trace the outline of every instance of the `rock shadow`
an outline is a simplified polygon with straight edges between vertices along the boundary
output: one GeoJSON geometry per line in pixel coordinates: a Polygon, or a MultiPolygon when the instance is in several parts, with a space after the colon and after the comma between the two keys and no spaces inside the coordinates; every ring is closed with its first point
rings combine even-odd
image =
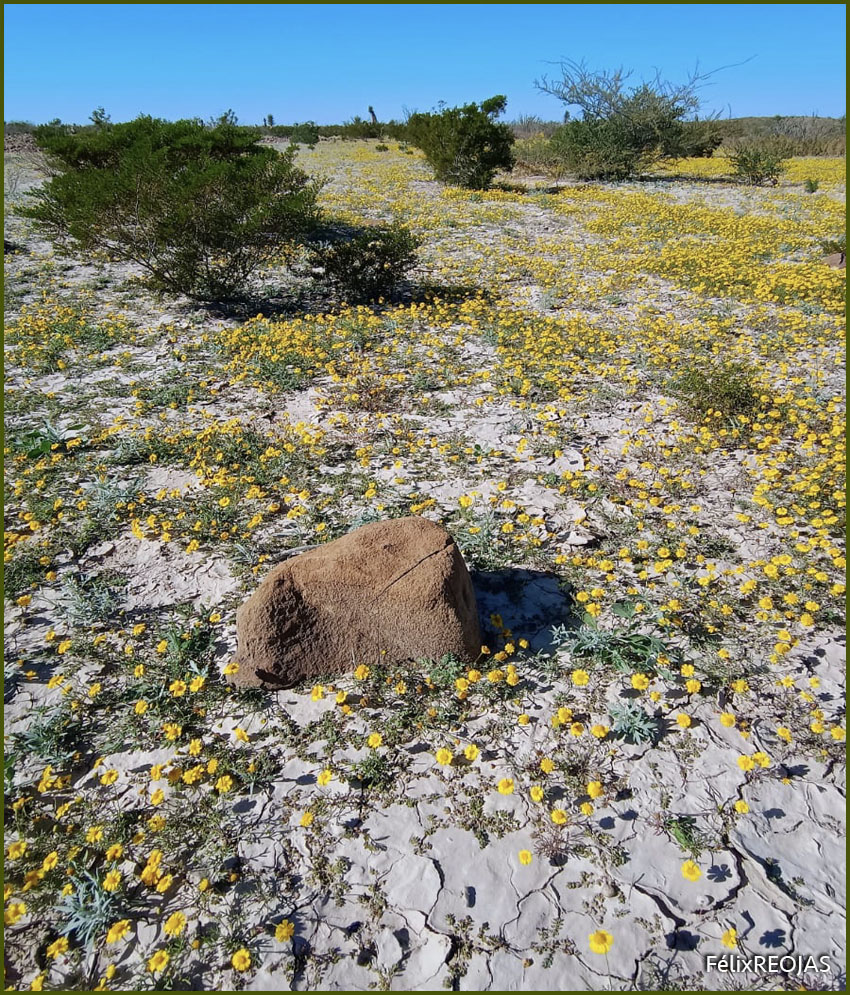
{"type": "Polygon", "coordinates": [[[488,645],[496,642],[497,630],[489,618],[494,614],[501,616],[504,626],[511,631],[515,640],[527,638],[531,652],[551,652],[557,647],[552,638],[552,627],[559,626],[575,627],[578,623],[571,613],[573,601],[571,592],[555,574],[524,568],[506,568],[493,571],[471,570],[470,573],[477,600],[483,641],[488,645]]]}

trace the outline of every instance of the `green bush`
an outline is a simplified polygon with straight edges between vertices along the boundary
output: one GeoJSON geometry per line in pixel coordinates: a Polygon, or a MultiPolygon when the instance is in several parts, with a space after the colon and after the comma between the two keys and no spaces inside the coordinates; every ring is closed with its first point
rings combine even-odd
{"type": "Polygon", "coordinates": [[[512,148],[514,137],[510,126],[495,120],[506,108],[505,96],[495,96],[481,103],[445,109],[438,113],[419,113],[411,115],[407,123],[407,140],[423,151],[438,180],[453,185],[474,189],[486,189],[499,169],[510,170],[514,163],[512,148]]]}
{"type": "Polygon", "coordinates": [[[804,188],[806,192],[812,194],[816,192],[819,188],[819,181],[811,178],[807,178],[804,182],[804,188]]]}
{"type": "Polygon", "coordinates": [[[743,139],[733,143],[729,158],[733,165],[735,176],[752,185],[777,184],[780,175],[785,169],[785,164],[792,154],[791,146],[785,139],[773,137],[765,138],[743,139]]]}
{"type": "Polygon", "coordinates": [[[239,295],[257,268],[282,255],[314,229],[318,219],[317,197],[319,185],[293,164],[294,148],[282,154],[256,144],[257,134],[227,122],[208,127],[198,120],[166,121],[145,116],[124,124],[110,125],[75,135],[47,126],[36,130],[36,139],[60,172],[33,196],[35,201],[25,212],[53,241],[81,250],[105,250],[112,256],[141,265],[151,286],[202,300],[225,300],[239,295]]]}
{"type": "Polygon", "coordinates": [[[579,180],[623,180],[638,172],[643,159],[643,149],[630,139],[622,121],[599,121],[573,120],[566,123],[549,141],[555,157],[563,170],[575,175],[579,180]]]}
{"type": "Polygon", "coordinates": [[[312,121],[308,121],[303,123],[296,123],[292,129],[289,136],[290,140],[293,144],[302,144],[307,145],[312,148],[319,142],[319,130],[317,125],[312,121]]]}
{"type": "Polygon", "coordinates": [[[327,242],[314,247],[310,255],[310,265],[323,271],[321,277],[345,300],[373,300],[390,293],[417,261],[416,251],[420,241],[400,223],[387,226],[376,226],[357,233],[351,238],[327,242]]]}
{"type": "Polygon", "coordinates": [[[692,409],[702,415],[711,410],[728,416],[751,415],[758,405],[760,394],[753,369],[745,363],[728,360],[690,368],[682,373],[673,383],[673,389],[692,409]]]}

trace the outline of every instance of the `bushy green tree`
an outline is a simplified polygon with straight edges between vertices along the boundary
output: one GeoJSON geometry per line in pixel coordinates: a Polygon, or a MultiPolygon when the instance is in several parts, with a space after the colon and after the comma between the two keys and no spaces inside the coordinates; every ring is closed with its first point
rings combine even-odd
{"type": "Polygon", "coordinates": [[[257,135],[226,120],[207,126],[198,120],[166,121],[143,115],[134,121],[76,134],[47,126],[36,130],[36,139],[59,173],[34,194],[35,201],[25,212],[53,241],[81,250],[105,250],[112,256],[140,264],[153,286],[202,300],[222,300],[238,296],[258,267],[281,255],[311,231],[318,220],[317,195],[320,186],[294,165],[294,149],[281,153],[256,144],[257,135]]]}
{"type": "Polygon", "coordinates": [[[637,174],[665,159],[704,154],[718,144],[712,120],[697,121],[693,118],[699,107],[698,82],[706,77],[693,76],[682,85],[669,84],[659,78],[630,87],[626,84],[630,74],[620,69],[613,71],[592,71],[580,63],[565,62],[561,64],[562,79],[553,81],[545,77],[536,83],[538,88],[560,99],[567,107],[565,124],[552,138],[552,146],[567,170],[584,179],[622,180],[637,174]],[[569,108],[578,108],[579,117],[572,117],[569,108]]]}
{"type": "Polygon", "coordinates": [[[510,126],[495,120],[506,108],[506,97],[499,95],[478,104],[473,103],[458,107],[444,109],[439,113],[415,113],[407,121],[407,140],[423,151],[438,180],[451,184],[472,189],[487,189],[498,170],[511,170],[514,163],[512,148],[514,136],[510,126]]]}

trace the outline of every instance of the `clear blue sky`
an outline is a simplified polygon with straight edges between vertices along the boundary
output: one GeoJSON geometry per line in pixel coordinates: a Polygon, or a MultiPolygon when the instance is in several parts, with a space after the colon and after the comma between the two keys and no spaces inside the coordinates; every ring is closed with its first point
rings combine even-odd
{"type": "Polygon", "coordinates": [[[5,119],[85,121],[93,108],[102,104],[115,122],[144,113],[170,118],[216,115],[231,107],[242,122],[257,123],[269,112],[281,123],[309,119],[331,124],[366,112],[372,103],[381,119],[400,118],[405,110],[431,110],[440,99],[454,105],[506,93],[508,118],[530,113],[559,120],[564,106],[534,89],[534,79],[556,68],[546,62],[584,59],[591,68],[632,67],[636,76],[652,76],[656,67],[669,80],[681,81],[697,63],[706,70],[751,60],[718,73],[703,93],[705,108],[735,116],[785,114],[841,115],[845,109],[845,4],[565,5],[407,5],[5,4],[5,119]]]}

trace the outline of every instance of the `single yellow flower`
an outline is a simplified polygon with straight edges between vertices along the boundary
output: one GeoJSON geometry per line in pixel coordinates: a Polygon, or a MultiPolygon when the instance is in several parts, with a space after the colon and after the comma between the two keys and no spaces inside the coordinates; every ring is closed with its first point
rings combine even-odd
{"type": "Polygon", "coordinates": [[[685,877],[687,881],[695,882],[701,878],[702,873],[698,865],[693,860],[688,860],[683,864],[681,869],[683,877],[685,877]]]}
{"type": "Polygon", "coordinates": [[[167,936],[178,936],[182,934],[187,924],[187,919],[183,912],[178,911],[171,914],[164,924],[163,929],[167,936]]]}
{"type": "Polygon", "coordinates": [[[122,876],[120,872],[116,870],[111,870],[106,875],[104,879],[103,886],[104,890],[111,892],[117,890],[120,886],[122,876]]]}
{"type": "Polygon", "coordinates": [[[597,930],[589,935],[589,945],[591,952],[602,955],[607,954],[610,950],[613,944],[613,936],[605,930],[597,930]]]}
{"type": "Polygon", "coordinates": [[[46,956],[51,959],[54,959],[64,953],[69,949],[69,940],[65,935],[50,943],[46,949],[46,956]]]}
{"type": "Polygon", "coordinates": [[[147,971],[150,973],[157,973],[163,971],[170,961],[170,956],[167,951],[161,949],[155,952],[149,959],[147,963],[147,971]]]}
{"type": "Polygon", "coordinates": [[[231,963],[234,969],[239,972],[245,972],[249,970],[251,966],[251,957],[249,951],[243,947],[236,951],[231,958],[231,963]]]}
{"type": "Polygon", "coordinates": [[[131,930],[130,920],[126,919],[122,919],[114,923],[109,929],[106,936],[106,944],[112,944],[118,942],[126,936],[131,930]]]}

